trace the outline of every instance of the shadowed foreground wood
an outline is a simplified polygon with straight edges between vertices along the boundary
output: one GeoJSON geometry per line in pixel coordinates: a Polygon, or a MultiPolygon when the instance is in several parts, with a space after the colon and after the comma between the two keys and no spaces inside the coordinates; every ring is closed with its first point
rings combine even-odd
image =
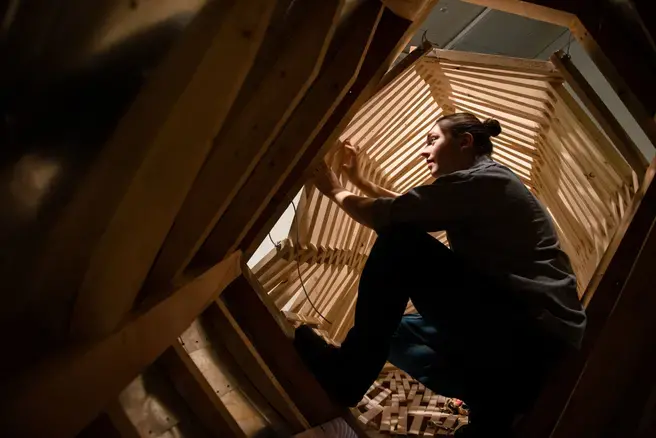
{"type": "Polygon", "coordinates": [[[90,345],[74,346],[49,358],[39,365],[11,381],[3,391],[3,402],[1,409],[0,428],[10,437],[69,437],[74,435],[93,419],[139,372],[162,354],[191,323],[224,289],[231,281],[239,276],[241,269],[241,253],[235,253],[201,276],[191,281],[148,309],[136,315],[115,333],[90,345]]]}

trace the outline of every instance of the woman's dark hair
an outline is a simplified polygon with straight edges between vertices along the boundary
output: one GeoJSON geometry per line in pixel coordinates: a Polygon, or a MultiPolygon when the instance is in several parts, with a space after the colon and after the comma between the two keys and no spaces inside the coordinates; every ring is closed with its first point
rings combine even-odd
{"type": "Polygon", "coordinates": [[[488,119],[482,122],[474,115],[470,113],[456,113],[441,117],[436,123],[440,123],[440,127],[445,127],[450,130],[452,135],[457,136],[465,133],[469,133],[473,136],[474,142],[474,147],[479,154],[486,154],[488,155],[492,153],[493,147],[490,137],[497,137],[501,132],[501,127],[499,122],[494,119],[488,119]]]}

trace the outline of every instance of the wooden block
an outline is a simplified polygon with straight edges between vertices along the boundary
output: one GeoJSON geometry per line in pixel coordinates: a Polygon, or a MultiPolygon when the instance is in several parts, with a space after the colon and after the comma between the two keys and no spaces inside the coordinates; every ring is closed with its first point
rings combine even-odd
{"type": "Polygon", "coordinates": [[[366,412],[359,417],[358,416],[358,420],[364,424],[368,424],[369,422],[374,421],[375,418],[382,413],[384,409],[382,406],[376,405],[367,410],[366,412]]]}
{"type": "Polygon", "coordinates": [[[397,432],[399,435],[403,435],[407,433],[407,424],[408,408],[404,406],[401,406],[400,409],[398,420],[397,432]]]}

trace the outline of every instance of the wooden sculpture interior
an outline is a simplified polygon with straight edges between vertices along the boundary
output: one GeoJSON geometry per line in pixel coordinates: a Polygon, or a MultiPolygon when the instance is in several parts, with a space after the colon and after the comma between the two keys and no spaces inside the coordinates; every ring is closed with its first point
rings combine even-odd
{"type": "MultiPolygon", "coordinates": [[[[482,119],[495,118],[501,122],[503,130],[500,136],[493,139],[493,159],[509,167],[547,207],[555,221],[562,245],[571,260],[577,276],[579,293],[582,297],[612,237],[631,203],[645,173],[646,163],[634,146],[604,132],[605,120],[594,121],[569,90],[566,80],[570,64],[564,53],[556,54],[549,62],[433,49],[422,56],[365,104],[341,135],[340,141],[350,140],[359,147],[363,173],[379,185],[399,193],[432,181],[419,152],[429,129],[441,115],[457,112],[470,112],[482,119]]],[[[358,279],[376,234],[353,220],[309,184],[304,189],[296,218],[288,237],[253,269],[255,274],[278,307],[291,313],[321,319],[328,336],[337,342],[341,341],[353,321],[358,279]]],[[[341,151],[338,145],[329,156],[337,173],[341,171],[341,151]]],[[[434,237],[447,244],[445,232],[438,232],[434,237]]],[[[343,181],[354,193],[358,190],[343,175],[343,181]]]]}
{"type": "MultiPolygon", "coordinates": [[[[550,210],[579,279],[579,292],[589,314],[588,334],[581,352],[562,366],[528,418],[525,436],[547,438],[623,436],[624,430],[609,435],[607,426],[620,415],[645,437],[656,427],[653,341],[646,334],[656,332],[656,294],[649,294],[654,258],[655,163],[649,164],[568,58],[559,53],[548,62],[436,50],[426,44],[392,65],[438,0],[217,0],[194,2],[194,18],[144,82],[81,179],[74,184],[41,239],[2,270],[13,299],[3,303],[1,320],[8,360],[2,361],[1,435],[11,437],[180,437],[312,436],[332,430],[345,436],[374,436],[349,412],[335,405],[303,365],[290,340],[293,324],[311,323],[333,342],[342,340],[353,319],[358,279],[375,235],[348,218],[309,185],[305,185],[290,236],[250,271],[245,263],[325,156],[339,173],[340,143],[348,139],[360,146],[364,175],[397,193],[430,181],[416,152],[430,124],[440,115],[463,110],[501,121],[504,133],[495,139],[494,159],[510,167],[550,210]],[[311,428],[336,420],[321,433],[311,428]]],[[[594,2],[468,0],[569,27],[601,69],[651,142],[656,142],[654,87],[649,63],[634,62],[641,46],[626,43],[617,27],[600,22],[594,2]]],[[[365,421],[376,420],[384,432],[438,434],[435,424],[428,421],[441,399],[392,369],[364,409],[393,392],[388,410],[379,405],[359,416],[365,421]]],[[[10,1],[18,24],[51,16],[56,7],[40,1],[49,14],[36,14],[10,1]]],[[[135,11],[153,11],[149,2],[131,2],[135,11]]],[[[10,25],[3,20],[3,34],[31,28],[10,25]]],[[[26,32],[27,44],[48,33],[26,32]]],[[[30,55],[49,53],[30,46],[30,55]]]]}

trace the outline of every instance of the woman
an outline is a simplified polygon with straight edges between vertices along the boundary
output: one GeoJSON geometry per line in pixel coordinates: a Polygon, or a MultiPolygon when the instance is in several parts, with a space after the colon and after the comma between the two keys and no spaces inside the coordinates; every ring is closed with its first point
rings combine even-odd
{"type": "Polygon", "coordinates": [[[555,229],[547,212],[512,171],[489,158],[493,148],[490,138],[502,132],[497,120],[480,121],[472,114],[462,113],[441,117],[427,135],[426,144],[420,152],[436,182],[399,195],[363,179],[358,171],[356,150],[347,144],[345,169],[352,182],[369,197],[358,196],[344,189],[333,172],[325,164],[314,178],[316,187],[358,222],[379,233],[360,278],[355,322],[340,348],[330,348],[308,328],[297,329],[295,343],[304,360],[325,388],[340,403],[351,406],[359,401],[388,360],[439,394],[463,399],[472,409],[466,436],[510,436],[512,419],[536,397],[550,367],[570,348],[579,348],[587,319],[577,297],[575,277],[566,254],[560,249],[555,229]],[[426,233],[446,229],[450,249],[426,233]],[[419,314],[402,316],[410,298],[419,314]]]}

